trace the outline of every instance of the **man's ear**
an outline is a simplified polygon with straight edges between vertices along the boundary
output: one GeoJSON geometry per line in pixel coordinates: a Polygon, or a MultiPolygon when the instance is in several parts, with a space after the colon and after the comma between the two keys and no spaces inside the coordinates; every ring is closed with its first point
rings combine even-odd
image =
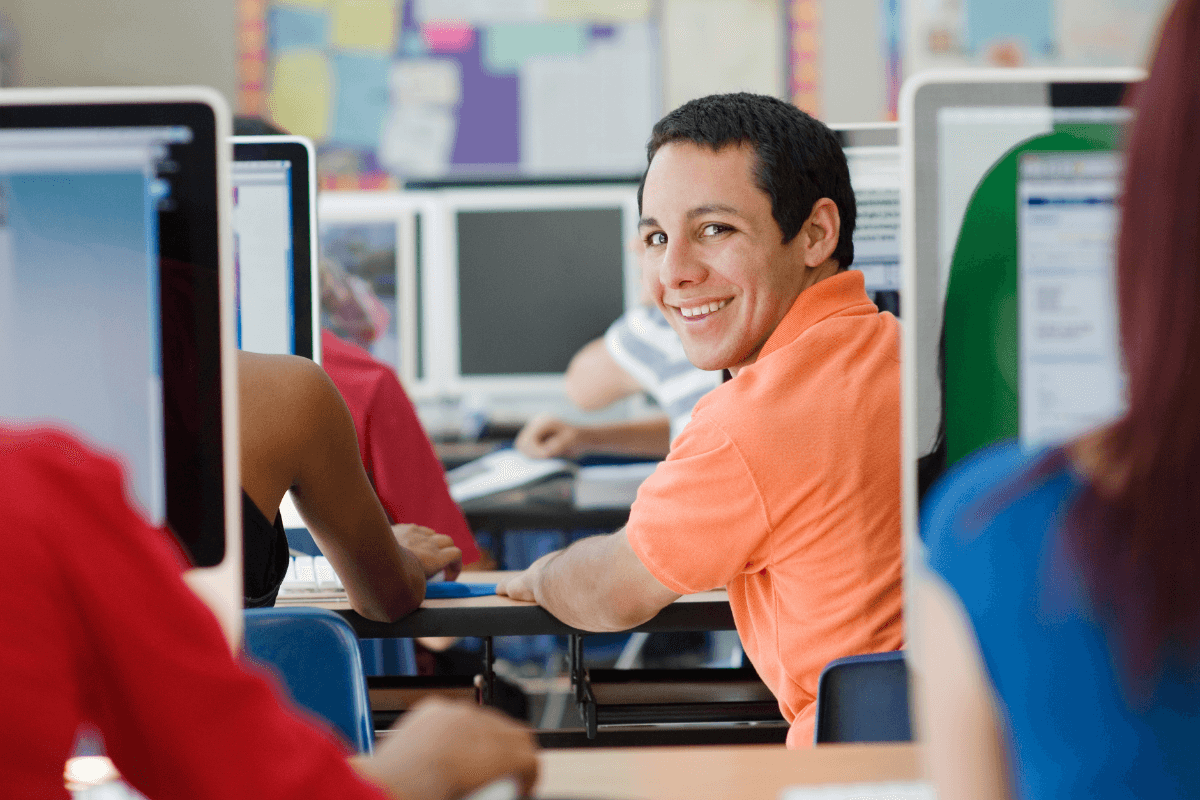
{"type": "Polygon", "coordinates": [[[822,197],[816,201],[808,218],[803,225],[798,236],[802,241],[805,248],[804,262],[807,267],[814,268],[820,266],[831,258],[836,249],[840,235],[840,214],[836,203],[829,198],[822,197]]]}

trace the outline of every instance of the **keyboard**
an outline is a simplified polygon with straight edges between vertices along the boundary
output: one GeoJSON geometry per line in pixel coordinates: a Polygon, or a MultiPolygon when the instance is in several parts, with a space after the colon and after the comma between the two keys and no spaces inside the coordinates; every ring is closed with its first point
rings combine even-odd
{"type": "Polygon", "coordinates": [[[280,589],[280,594],[299,594],[307,592],[324,592],[344,590],[343,583],[330,564],[327,558],[323,556],[291,555],[290,564],[280,589]]]}

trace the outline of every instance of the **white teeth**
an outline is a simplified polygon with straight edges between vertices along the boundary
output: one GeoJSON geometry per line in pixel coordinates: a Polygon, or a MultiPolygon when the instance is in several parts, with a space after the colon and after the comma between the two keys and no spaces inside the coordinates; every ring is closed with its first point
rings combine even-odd
{"type": "Polygon", "coordinates": [[[688,308],[680,307],[680,313],[685,317],[693,317],[715,312],[727,304],[728,300],[716,301],[700,306],[692,308],[688,308]]]}

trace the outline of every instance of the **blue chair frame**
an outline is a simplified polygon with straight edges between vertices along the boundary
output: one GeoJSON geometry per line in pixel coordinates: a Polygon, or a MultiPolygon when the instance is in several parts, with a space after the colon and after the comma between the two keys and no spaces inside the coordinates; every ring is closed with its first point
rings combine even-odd
{"type": "Polygon", "coordinates": [[[329,722],[360,753],[372,753],[374,736],[372,716],[358,640],[351,626],[336,613],[324,609],[301,607],[246,609],[245,614],[245,651],[247,656],[276,674],[295,703],[329,722]]]}
{"type": "Polygon", "coordinates": [[[907,667],[903,650],[852,656],[833,660],[823,670],[818,683],[814,740],[816,744],[847,742],[910,742],[912,738],[907,667]]]}

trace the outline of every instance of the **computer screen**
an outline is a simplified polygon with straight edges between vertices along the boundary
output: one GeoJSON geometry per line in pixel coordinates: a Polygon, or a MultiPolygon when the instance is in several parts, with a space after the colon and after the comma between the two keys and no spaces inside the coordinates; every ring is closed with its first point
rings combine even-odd
{"type": "Polygon", "coordinates": [[[336,269],[337,291],[327,293],[320,304],[319,326],[371,353],[375,358],[393,366],[410,394],[420,394],[427,382],[422,365],[421,331],[417,263],[422,247],[422,200],[410,192],[321,192],[318,201],[320,255],[326,268],[336,269]]]}
{"type": "Polygon", "coordinates": [[[478,394],[484,396],[562,394],[562,376],[572,355],[591,340],[603,335],[608,326],[639,298],[640,275],[628,244],[637,233],[636,183],[612,185],[510,187],[436,192],[435,207],[422,215],[422,243],[419,277],[422,291],[423,364],[429,380],[451,395],[478,394]]]}
{"type": "Polygon", "coordinates": [[[853,236],[854,254],[853,268],[863,272],[866,290],[881,309],[899,315],[900,265],[899,212],[901,175],[897,125],[893,123],[864,124],[831,126],[839,138],[846,156],[857,207],[855,232],[853,236]]]}
{"type": "Polygon", "coordinates": [[[232,166],[234,251],[235,263],[238,348],[254,352],[292,354],[313,358],[318,357],[316,249],[312,238],[315,231],[315,173],[312,144],[302,137],[233,137],[234,161],[232,166]]]}
{"type": "Polygon", "coordinates": [[[1006,71],[925,75],[905,85],[903,96],[903,271],[905,316],[914,324],[905,340],[905,444],[907,464],[941,446],[947,466],[993,442],[1016,437],[1029,448],[1061,441],[1112,418],[1122,410],[1122,386],[1112,272],[1123,134],[1131,112],[1121,104],[1127,87],[1141,75],[1134,70],[1006,71]]]}
{"type": "Polygon", "coordinates": [[[0,351],[0,416],[9,424],[60,426],[123,462],[133,503],[155,524],[167,523],[199,567],[217,565],[226,555],[226,532],[239,544],[240,507],[237,502],[236,433],[223,425],[236,412],[231,353],[221,350],[221,188],[227,190],[217,144],[229,124],[222,100],[211,90],[20,90],[0,92],[0,351]]]}

